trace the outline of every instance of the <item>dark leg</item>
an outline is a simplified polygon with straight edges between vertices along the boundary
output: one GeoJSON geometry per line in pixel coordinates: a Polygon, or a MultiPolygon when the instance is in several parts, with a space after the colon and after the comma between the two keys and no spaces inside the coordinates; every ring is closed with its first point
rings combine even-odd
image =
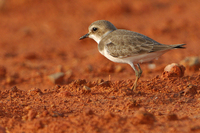
{"type": "Polygon", "coordinates": [[[137,66],[139,70],[140,71],[138,71],[139,73],[138,78],[139,76],[139,79],[142,74],[142,70],[139,64],[137,64],[137,66]]]}

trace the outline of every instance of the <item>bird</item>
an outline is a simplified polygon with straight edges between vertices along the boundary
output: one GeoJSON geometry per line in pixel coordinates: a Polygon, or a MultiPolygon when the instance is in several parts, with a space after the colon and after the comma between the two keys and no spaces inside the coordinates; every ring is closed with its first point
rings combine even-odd
{"type": "Polygon", "coordinates": [[[142,74],[142,70],[140,66],[140,63],[148,62],[160,56],[171,49],[184,48],[186,48],[182,46],[186,44],[180,44],[168,45],[160,43],[142,34],[128,30],[122,29],[118,29],[110,22],[106,20],[98,20],[94,22],[88,27],[89,32],[79,38],[81,40],[86,38],[90,38],[97,42],[99,52],[103,55],[108,59],[114,62],[119,63],[125,63],[130,65],[135,72],[136,79],[131,89],[135,91],[137,86],[137,83],[142,74]],[[139,69],[136,69],[136,65],[137,67],[139,69]]]}

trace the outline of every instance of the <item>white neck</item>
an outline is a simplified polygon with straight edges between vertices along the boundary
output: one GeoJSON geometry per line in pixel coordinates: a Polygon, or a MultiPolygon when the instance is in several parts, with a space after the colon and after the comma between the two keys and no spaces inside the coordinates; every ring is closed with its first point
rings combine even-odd
{"type": "Polygon", "coordinates": [[[88,37],[91,38],[97,42],[99,45],[100,40],[101,42],[101,37],[99,37],[95,35],[94,36],[93,34],[88,37]]]}
{"type": "Polygon", "coordinates": [[[100,37],[92,34],[93,35],[88,36],[97,42],[99,44],[102,38],[103,38],[111,32],[113,31],[108,31],[100,37]]]}

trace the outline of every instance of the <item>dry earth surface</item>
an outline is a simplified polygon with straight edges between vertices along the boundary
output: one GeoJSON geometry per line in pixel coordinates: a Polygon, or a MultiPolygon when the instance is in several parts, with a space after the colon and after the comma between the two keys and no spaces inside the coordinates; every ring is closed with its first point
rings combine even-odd
{"type": "Polygon", "coordinates": [[[62,0],[42,0],[38,1],[32,0],[0,0],[0,133],[8,132],[13,133],[39,132],[58,133],[64,132],[91,133],[98,132],[102,133],[113,132],[159,132],[164,133],[187,132],[200,132],[200,78],[199,61],[195,58],[192,66],[189,57],[195,57],[199,56],[200,46],[200,22],[200,0],[179,0],[175,1],[167,0],[129,0],[103,1],[86,0],[82,1],[62,0]],[[109,20],[117,27],[142,33],[162,43],[169,44],[186,43],[186,49],[171,50],[158,59],[148,63],[142,64],[143,74],[139,81],[137,91],[133,93],[130,89],[135,79],[134,72],[129,65],[113,63],[101,55],[98,51],[96,42],[90,39],[80,41],[79,38],[88,32],[87,28],[92,22],[101,19],[109,20]],[[186,67],[180,66],[176,66],[169,72],[164,71],[165,66],[172,63],[182,64],[186,67]],[[186,62],[180,62],[187,57],[186,62]]]}

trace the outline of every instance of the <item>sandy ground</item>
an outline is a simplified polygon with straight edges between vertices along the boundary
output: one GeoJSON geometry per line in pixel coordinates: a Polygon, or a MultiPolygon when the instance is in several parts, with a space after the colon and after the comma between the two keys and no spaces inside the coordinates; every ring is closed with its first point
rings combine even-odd
{"type": "Polygon", "coordinates": [[[173,63],[179,63],[187,57],[199,56],[200,47],[199,43],[200,27],[200,1],[196,0],[191,1],[185,0],[174,1],[168,0],[150,0],[103,1],[86,0],[82,1],[50,0],[42,0],[38,1],[32,0],[0,0],[0,114],[0,133],[11,132],[9,133],[36,132],[48,133],[75,132],[80,133],[85,132],[90,133],[99,132],[103,133],[112,132],[159,132],[164,133],[187,132],[200,132],[200,75],[199,66],[191,67],[185,66],[185,74],[178,66],[173,73],[163,72],[166,65],[173,63]],[[149,63],[142,64],[143,74],[138,83],[137,93],[132,93],[130,89],[135,79],[135,73],[129,65],[113,63],[101,55],[98,51],[96,42],[90,39],[80,41],[79,38],[88,32],[88,27],[92,22],[100,19],[104,19],[113,23],[116,27],[135,31],[146,35],[161,43],[168,44],[173,44],[186,43],[186,49],[171,50],[156,60],[149,63]],[[61,77],[55,80],[55,74],[61,77]]]}

